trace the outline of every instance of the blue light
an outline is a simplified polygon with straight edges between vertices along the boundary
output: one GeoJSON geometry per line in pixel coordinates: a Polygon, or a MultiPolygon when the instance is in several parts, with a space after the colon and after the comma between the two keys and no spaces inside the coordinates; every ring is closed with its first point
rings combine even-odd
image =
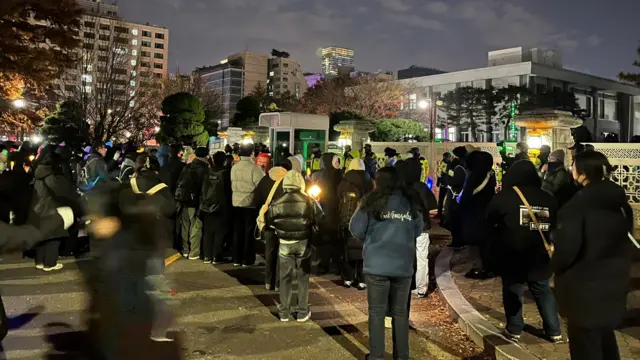
{"type": "Polygon", "coordinates": [[[109,148],[113,146],[113,143],[111,141],[107,141],[105,144],[106,147],[110,147],[109,148]]]}
{"type": "Polygon", "coordinates": [[[429,178],[428,176],[427,181],[427,186],[429,190],[432,190],[433,185],[433,181],[430,176],[429,178]]]}

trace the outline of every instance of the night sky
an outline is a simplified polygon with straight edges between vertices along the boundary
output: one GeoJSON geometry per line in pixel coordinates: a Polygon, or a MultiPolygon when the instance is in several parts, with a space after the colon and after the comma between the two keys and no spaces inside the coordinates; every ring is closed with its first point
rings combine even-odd
{"type": "Polygon", "coordinates": [[[419,0],[120,0],[121,15],[125,19],[165,26],[170,29],[170,71],[190,72],[197,66],[216,64],[228,55],[243,50],[269,52],[273,48],[290,52],[292,58],[299,61],[305,71],[320,72],[320,60],[316,52],[320,47],[332,45],[354,48],[357,70],[369,71],[380,69],[396,70],[413,64],[434,67],[449,71],[486,66],[486,51],[519,46],[534,46],[557,49],[562,52],[566,68],[612,78],[621,70],[630,70],[640,41],[640,0],[453,0],[441,1],[419,0]]]}

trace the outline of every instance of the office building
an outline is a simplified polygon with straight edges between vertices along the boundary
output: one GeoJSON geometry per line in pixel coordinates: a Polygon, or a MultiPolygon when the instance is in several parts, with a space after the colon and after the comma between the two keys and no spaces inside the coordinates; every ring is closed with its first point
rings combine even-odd
{"type": "Polygon", "coordinates": [[[288,93],[298,99],[302,98],[308,87],[307,83],[299,64],[297,61],[283,57],[273,57],[268,60],[268,95],[278,98],[288,93]]]}
{"type": "Polygon", "coordinates": [[[76,0],[76,2],[87,14],[94,15],[99,15],[113,17],[119,17],[119,7],[115,3],[109,4],[99,0],[76,0]]]}
{"type": "Polygon", "coordinates": [[[399,80],[427,76],[442,74],[446,73],[446,72],[434,68],[415,65],[413,65],[406,69],[402,69],[397,71],[397,79],[399,80]]]}
{"type": "Polygon", "coordinates": [[[244,96],[245,88],[245,77],[244,62],[240,59],[233,59],[222,64],[195,69],[194,76],[200,77],[205,87],[216,91],[220,94],[222,99],[223,113],[219,121],[220,128],[225,129],[229,126],[230,120],[235,113],[237,102],[244,96]]]}
{"type": "Polygon", "coordinates": [[[241,66],[244,71],[244,87],[243,96],[248,96],[256,87],[259,84],[266,87],[268,76],[268,57],[266,54],[247,51],[243,51],[229,56],[225,59],[221,61],[221,63],[230,62],[234,60],[239,60],[235,63],[242,65],[241,66]]]}
{"type": "MultiPolygon", "coordinates": [[[[418,92],[429,99],[436,98],[458,87],[469,86],[484,88],[490,86],[501,88],[511,85],[528,87],[532,92],[542,92],[555,89],[574,92],[579,104],[588,114],[586,124],[597,141],[602,141],[606,133],[617,133],[622,141],[627,141],[635,134],[640,134],[640,117],[637,109],[640,105],[640,88],[621,82],[566,69],[563,67],[561,55],[557,52],[534,48],[530,49],[520,47],[489,52],[487,67],[466,70],[400,80],[396,81],[418,87],[418,92]]],[[[415,108],[416,103],[420,101],[415,94],[408,94],[409,100],[408,108],[415,108]]],[[[462,138],[452,141],[469,141],[469,129],[462,129],[462,138]]],[[[500,139],[503,133],[502,129],[493,129],[493,141],[500,139]]],[[[483,125],[480,123],[480,140],[484,136],[483,125]]],[[[447,116],[439,112],[439,116],[447,116]]],[[[449,134],[455,133],[450,130],[449,134]]]]}
{"type": "Polygon", "coordinates": [[[335,46],[329,46],[331,47],[326,47],[321,50],[322,60],[322,72],[325,77],[330,76],[337,76],[343,74],[347,75],[354,71],[355,71],[354,56],[354,50],[335,46]]]}

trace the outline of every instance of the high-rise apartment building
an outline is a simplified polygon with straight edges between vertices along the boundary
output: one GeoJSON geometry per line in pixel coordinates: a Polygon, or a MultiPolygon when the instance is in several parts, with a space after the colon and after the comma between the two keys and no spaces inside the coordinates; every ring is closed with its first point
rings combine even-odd
{"type": "Polygon", "coordinates": [[[79,60],[72,68],[68,69],[58,83],[58,92],[65,97],[80,93],[87,96],[98,89],[106,93],[105,87],[109,87],[109,95],[118,99],[114,102],[112,111],[116,111],[118,106],[134,106],[139,87],[151,78],[166,79],[168,74],[168,45],[169,30],[163,27],[136,23],[124,20],[118,17],[118,6],[105,4],[98,1],[78,0],[78,4],[85,10],[80,22],[80,29],[75,35],[80,39],[81,44],[78,50],[79,60]]]}
{"type": "Polygon", "coordinates": [[[238,60],[244,71],[244,89],[243,96],[248,96],[259,83],[263,86],[266,86],[268,75],[268,57],[266,54],[247,51],[243,51],[229,56],[221,62],[238,60]]]}
{"type": "Polygon", "coordinates": [[[354,59],[354,50],[335,46],[324,47],[321,52],[322,56],[322,73],[326,76],[336,76],[342,73],[345,74],[349,74],[355,70],[354,59]]]}
{"type": "Polygon", "coordinates": [[[243,67],[243,62],[239,59],[229,60],[225,60],[223,64],[199,68],[194,72],[194,76],[199,76],[205,87],[216,91],[220,94],[222,101],[223,113],[219,122],[220,128],[228,128],[230,120],[235,112],[237,103],[244,95],[245,88],[244,84],[245,78],[245,71],[243,67]]]}
{"type": "Polygon", "coordinates": [[[306,80],[298,62],[289,58],[281,57],[272,57],[268,62],[268,68],[269,72],[268,77],[268,85],[267,87],[269,96],[273,96],[274,98],[278,98],[288,93],[298,99],[302,97],[306,91],[308,87],[306,80]]]}

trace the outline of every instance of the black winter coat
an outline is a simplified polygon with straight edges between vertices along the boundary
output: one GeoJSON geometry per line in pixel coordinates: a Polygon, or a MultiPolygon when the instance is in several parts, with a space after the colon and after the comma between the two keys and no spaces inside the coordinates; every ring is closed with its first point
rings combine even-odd
{"type": "Polygon", "coordinates": [[[312,235],[314,225],[321,220],[323,213],[316,201],[298,190],[286,190],[284,194],[279,198],[271,203],[265,217],[266,226],[274,228],[277,236],[280,240],[289,241],[295,241],[310,240],[312,235]]]}
{"type": "MultiPolygon", "coordinates": [[[[71,207],[76,217],[82,217],[82,212],[81,199],[75,190],[74,186],[63,176],[61,170],[56,168],[52,165],[47,165],[41,164],[36,168],[35,173],[34,195],[32,201],[32,211],[40,216],[54,212],[56,208],[66,206],[71,207]]],[[[60,230],[52,234],[50,238],[66,237],[70,234],[64,229],[60,230]]],[[[29,223],[36,224],[35,220],[30,215],[29,223]]]]}
{"type": "Polygon", "coordinates": [[[159,174],[160,178],[163,183],[167,184],[172,194],[175,194],[177,186],[178,180],[185,165],[178,157],[172,157],[168,159],[167,164],[160,169],[159,174]]]}
{"type": "Polygon", "coordinates": [[[555,197],[558,203],[558,206],[561,207],[570,200],[577,191],[577,187],[573,182],[572,174],[565,168],[563,163],[561,164],[555,165],[555,163],[549,163],[549,171],[543,176],[542,189],[546,191],[555,197]]]}
{"type": "Polygon", "coordinates": [[[339,204],[338,187],[343,177],[341,171],[333,167],[332,162],[334,155],[333,153],[324,153],[321,157],[322,170],[315,172],[312,176],[312,182],[318,184],[322,191],[319,200],[318,200],[326,217],[321,225],[321,232],[326,234],[334,232],[338,230],[338,212],[339,204]]]}
{"type": "MultiPolygon", "coordinates": [[[[270,192],[272,189],[276,181],[269,175],[262,177],[255,190],[254,195],[255,193],[254,201],[258,210],[265,204],[270,192]]],[[[283,182],[281,181],[273,196],[272,201],[278,198],[284,194],[283,182]]]]}
{"type": "Polygon", "coordinates": [[[633,213],[628,203],[624,189],[612,182],[606,180],[587,185],[572,198],[559,212],[557,229],[551,234],[556,248],[552,261],[556,276],[555,280],[556,294],[561,313],[567,316],[569,324],[590,329],[613,329],[621,323],[626,309],[627,292],[629,287],[632,252],[637,252],[627,234],[633,229],[633,213]]]}
{"type": "MultiPolygon", "coordinates": [[[[162,216],[168,218],[174,214],[176,207],[174,197],[169,188],[165,187],[153,195],[154,201],[162,216]]],[[[140,192],[145,193],[157,185],[163,183],[157,174],[151,170],[143,169],[135,174],[136,183],[140,192]]]]}
{"type": "Polygon", "coordinates": [[[191,163],[186,165],[182,171],[178,183],[179,183],[185,179],[192,179],[195,181],[190,182],[190,186],[184,190],[195,196],[191,200],[183,202],[182,205],[186,207],[190,207],[199,208],[200,196],[204,180],[209,168],[208,162],[198,158],[195,158],[191,163]]]}
{"type": "Polygon", "coordinates": [[[355,192],[359,193],[361,198],[365,195],[369,193],[373,188],[373,182],[370,177],[368,173],[364,170],[351,170],[345,174],[337,189],[338,198],[341,198],[343,193],[351,192],[355,192]]]}

